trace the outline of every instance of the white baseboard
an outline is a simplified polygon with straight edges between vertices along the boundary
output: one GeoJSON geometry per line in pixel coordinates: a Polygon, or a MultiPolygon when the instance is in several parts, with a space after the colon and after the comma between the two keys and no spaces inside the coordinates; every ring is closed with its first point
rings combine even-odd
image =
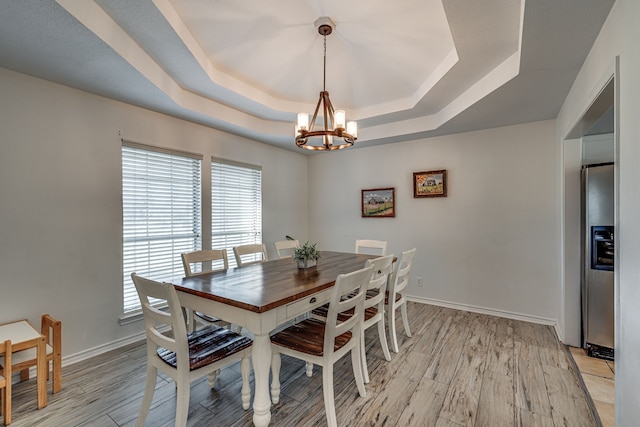
{"type": "Polygon", "coordinates": [[[71,355],[63,356],[62,361],[62,365],[65,366],[73,364],[107,352],[113,350],[120,348],[133,343],[146,339],[145,331],[141,331],[140,333],[101,345],[71,355]]]}
{"type": "MultiPolygon", "coordinates": [[[[62,367],[67,366],[82,361],[109,351],[114,350],[139,341],[144,340],[146,336],[144,331],[137,334],[95,347],[71,355],[63,356],[62,359],[62,367]]],[[[31,367],[29,371],[31,377],[36,376],[36,367],[31,367]]],[[[18,379],[14,378],[13,382],[15,383],[19,382],[19,372],[14,374],[18,379]]]]}
{"type": "Polygon", "coordinates": [[[533,323],[548,325],[553,326],[560,341],[563,341],[564,336],[560,333],[560,329],[557,320],[543,317],[529,315],[501,310],[451,302],[407,295],[407,300],[414,302],[450,308],[464,311],[490,315],[509,319],[525,321],[533,323]]]}

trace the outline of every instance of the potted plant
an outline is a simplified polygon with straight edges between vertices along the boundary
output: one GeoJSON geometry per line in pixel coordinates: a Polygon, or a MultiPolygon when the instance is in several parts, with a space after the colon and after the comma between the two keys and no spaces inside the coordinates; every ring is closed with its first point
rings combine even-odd
{"type": "Polygon", "coordinates": [[[315,266],[320,255],[316,247],[316,243],[311,244],[307,240],[303,245],[299,246],[294,249],[294,260],[297,262],[298,268],[307,268],[315,266]]]}

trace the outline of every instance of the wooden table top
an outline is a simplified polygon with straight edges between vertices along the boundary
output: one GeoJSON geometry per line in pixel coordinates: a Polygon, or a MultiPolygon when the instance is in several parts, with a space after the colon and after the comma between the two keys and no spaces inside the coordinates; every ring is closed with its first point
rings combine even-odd
{"type": "Polygon", "coordinates": [[[366,260],[376,256],[361,254],[321,251],[316,267],[300,270],[292,258],[280,259],[233,269],[208,273],[188,278],[174,278],[169,282],[174,284],[177,290],[254,312],[261,313],[303,298],[333,286],[338,275],[355,271],[364,268],[366,260]]]}

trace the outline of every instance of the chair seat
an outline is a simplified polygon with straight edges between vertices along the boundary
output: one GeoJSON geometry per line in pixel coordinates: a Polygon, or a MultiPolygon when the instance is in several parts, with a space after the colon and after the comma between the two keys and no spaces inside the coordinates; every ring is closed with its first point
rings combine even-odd
{"type": "Polygon", "coordinates": [[[318,307],[312,310],[312,314],[321,317],[326,318],[328,314],[329,304],[325,304],[325,305],[318,307]]]}
{"type": "MultiPolygon", "coordinates": [[[[312,310],[312,314],[317,315],[315,316],[326,318],[328,314],[329,305],[327,304],[312,310]]],[[[373,306],[365,309],[364,316],[365,321],[370,319],[377,315],[378,311],[377,307],[373,306]]],[[[343,321],[350,317],[354,310],[350,310],[343,313],[339,313],[338,320],[343,321]]],[[[377,295],[377,291],[372,293],[373,296],[377,295]]],[[[369,293],[367,293],[367,297],[370,297],[369,293]]]]}
{"type": "MultiPolygon", "coordinates": [[[[385,305],[388,305],[389,303],[389,294],[388,290],[385,294],[385,305]]],[[[395,298],[395,300],[396,302],[401,300],[402,298],[402,294],[396,293],[395,298]]]]}
{"type": "MultiPolygon", "coordinates": [[[[12,353],[12,365],[19,365],[24,362],[27,361],[35,360],[37,356],[35,347],[28,349],[12,353]]],[[[46,355],[49,356],[53,353],[53,347],[46,343],[46,355]]],[[[4,366],[4,356],[0,356],[0,366],[4,366]]]]}
{"type": "MultiPolygon", "coordinates": [[[[199,330],[188,335],[189,360],[190,370],[194,370],[225,358],[231,355],[239,352],[251,346],[252,340],[237,333],[228,330],[228,329],[213,325],[199,330]]],[[[165,362],[173,367],[177,367],[177,360],[175,352],[160,347],[157,351],[158,356],[165,362]]]]}
{"type": "MultiPolygon", "coordinates": [[[[369,299],[379,295],[380,291],[379,289],[371,289],[366,291],[366,298],[369,299]]],[[[385,297],[388,297],[388,292],[385,292],[385,297]]]]}
{"type": "Polygon", "coordinates": [[[379,313],[378,308],[374,306],[374,307],[365,308],[364,317],[365,322],[369,320],[375,316],[379,313]]]}
{"type": "MultiPolygon", "coordinates": [[[[271,337],[271,342],[289,349],[316,356],[322,356],[324,343],[325,329],[325,323],[316,319],[308,319],[295,324],[276,334],[271,337]]],[[[349,331],[335,338],[334,351],[338,350],[348,343],[351,338],[351,332],[349,331]]]]}
{"type": "MultiPolygon", "coordinates": [[[[316,316],[324,318],[328,317],[328,315],[329,305],[327,304],[312,310],[312,314],[316,316]]],[[[337,317],[339,321],[343,322],[344,321],[348,319],[353,312],[353,310],[348,310],[343,313],[339,313],[337,317]]]]}
{"type": "Polygon", "coordinates": [[[210,323],[216,323],[221,321],[221,319],[203,313],[197,312],[193,313],[200,318],[210,323]]]}
{"type": "MultiPolygon", "coordinates": [[[[312,310],[312,314],[316,315],[317,316],[326,318],[328,313],[329,305],[328,303],[322,306],[318,307],[317,308],[312,310]]],[[[369,290],[366,294],[366,298],[370,298],[374,296],[378,295],[379,290],[369,290]]],[[[345,316],[339,317],[341,316],[337,317],[342,321],[346,320],[345,319],[345,316]]],[[[352,297],[354,295],[350,294],[349,293],[348,297],[352,297]]],[[[348,313],[349,312],[353,313],[353,309],[347,312],[348,313]]]]}
{"type": "MultiPolygon", "coordinates": [[[[374,296],[378,295],[379,291],[374,289],[375,290],[371,290],[367,291],[367,298],[371,298],[374,296]]],[[[385,293],[385,305],[388,305],[389,293],[387,290],[385,293]]],[[[398,293],[397,293],[395,297],[395,302],[399,301],[402,297],[402,295],[398,293]]]]}

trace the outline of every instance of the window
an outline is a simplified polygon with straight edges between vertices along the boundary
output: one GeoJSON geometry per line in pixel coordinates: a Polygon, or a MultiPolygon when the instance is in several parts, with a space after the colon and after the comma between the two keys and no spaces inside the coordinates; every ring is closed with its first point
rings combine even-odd
{"type": "Polygon", "coordinates": [[[202,244],[201,239],[201,159],[192,156],[153,149],[135,144],[124,143],[122,149],[123,227],[123,281],[124,313],[127,314],[140,309],[139,299],[130,275],[133,271],[146,278],[159,280],[174,276],[184,275],[180,254],[200,249],[202,244]]]}
{"type": "Polygon", "coordinates": [[[233,247],[246,244],[262,243],[261,169],[257,167],[229,163],[214,160],[211,167],[212,193],[212,248],[216,249],[227,248],[230,267],[236,267],[236,262],[232,251],[233,247]]]}

